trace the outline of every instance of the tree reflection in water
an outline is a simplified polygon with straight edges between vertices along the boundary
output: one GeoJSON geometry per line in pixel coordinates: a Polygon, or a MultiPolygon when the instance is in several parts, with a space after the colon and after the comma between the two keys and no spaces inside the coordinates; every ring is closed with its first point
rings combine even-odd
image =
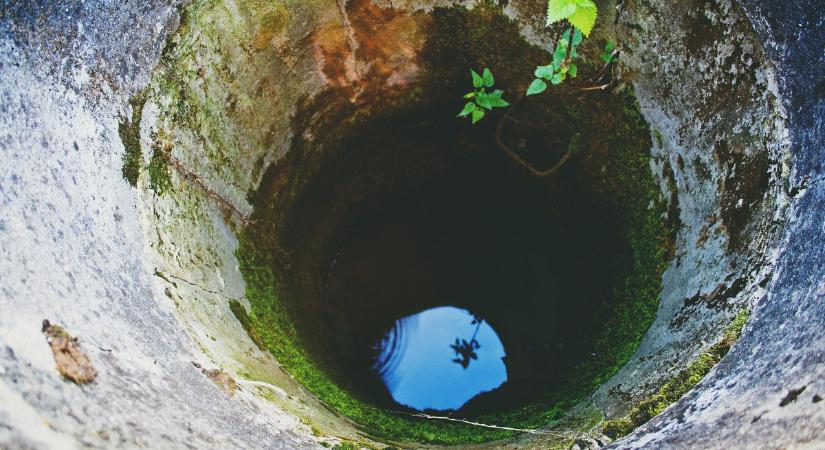
{"type": "Polygon", "coordinates": [[[457,358],[453,358],[452,362],[459,364],[464,369],[468,369],[471,360],[477,360],[478,356],[475,350],[480,349],[481,347],[476,338],[483,319],[477,315],[473,315],[472,325],[476,325],[473,335],[469,341],[462,339],[456,338],[454,344],[449,345],[454,351],[457,358]]]}
{"type": "Polygon", "coordinates": [[[398,403],[419,411],[432,410],[441,411],[456,410],[478,394],[498,388],[507,380],[507,371],[504,360],[506,354],[501,340],[488,322],[466,310],[449,306],[443,306],[426,310],[397,320],[374,348],[377,352],[372,369],[378,373],[392,399],[398,403]]]}

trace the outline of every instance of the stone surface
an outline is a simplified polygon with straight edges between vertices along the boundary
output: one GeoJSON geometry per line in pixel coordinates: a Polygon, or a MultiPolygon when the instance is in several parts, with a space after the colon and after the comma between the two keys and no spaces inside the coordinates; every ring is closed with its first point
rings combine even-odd
{"type": "Polygon", "coordinates": [[[792,4],[746,0],[742,5],[778,72],[779,96],[789,116],[790,149],[794,156],[794,176],[791,190],[796,198],[780,247],[781,251],[766,293],[756,303],[752,317],[739,342],[713,372],[690,393],[664,413],[615,446],[619,448],[820,448],[825,444],[825,412],[820,398],[825,387],[825,303],[823,227],[825,188],[821,182],[822,161],[825,138],[825,96],[819,87],[825,79],[825,57],[821,48],[825,39],[825,12],[820,1],[803,1],[792,4]],[[782,405],[790,392],[805,387],[795,401],[782,405]]]}
{"type": "Polygon", "coordinates": [[[778,99],[776,75],[743,11],[737,4],[724,0],[709,2],[699,1],[634,3],[626,5],[619,18],[617,30],[624,48],[621,57],[628,73],[622,74],[633,82],[643,112],[653,132],[652,169],[660,180],[662,192],[679,215],[680,226],[674,258],[663,276],[663,287],[657,318],[631,361],[596,393],[593,400],[610,416],[623,413],[633,402],[657,391],[664,383],[720,338],[723,330],[740,309],[753,306],[765,293],[764,284],[769,281],[789,201],[791,155],[785,113],[778,99]]]}
{"type": "Polygon", "coordinates": [[[125,113],[128,96],[147,81],[168,31],[177,25],[175,9],[161,2],[43,2],[3,3],[0,21],[0,245],[0,443],[1,448],[288,448],[317,447],[303,424],[272,406],[262,405],[250,391],[240,391],[231,399],[189,362],[202,354],[177,321],[161,287],[154,282],[139,224],[136,193],[120,176],[122,145],[117,133],[117,115],[125,113]],[[40,330],[44,318],[60,324],[79,337],[98,373],[96,381],[81,387],[60,378],[49,345],[40,330]]]}
{"type": "MultiPolygon", "coordinates": [[[[144,178],[135,191],[120,177],[122,145],[117,132],[119,117],[129,114],[128,98],[150,83],[168,36],[179,27],[179,5],[168,2],[36,1],[0,5],[0,448],[136,447],[165,448],[298,448],[319,446],[304,418],[354,440],[359,433],[313,400],[254,345],[229,309],[228,300],[243,302],[244,285],[234,258],[238,221],[176,174],[174,195],[155,196],[144,178]],[[61,378],[40,327],[45,318],[77,335],[99,375],[83,388],[61,378]],[[193,362],[237,380],[240,389],[230,399],[193,362]]],[[[728,356],[689,394],[630,436],[611,444],[616,448],[822,448],[825,439],[825,369],[825,246],[823,165],[825,134],[825,7],[815,0],[781,4],[763,0],[666,2],[628,2],[617,32],[626,44],[624,81],[632,82],[654,134],[654,173],[661,179],[663,195],[678,203],[682,225],[674,261],[667,271],[660,314],[633,360],[591,398],[594,406],[616,415],[653,391],[715,340],[740,307],[753,307],[752,319],[728,356]],[[764,175],[768,181],[764,190],[744,182],[764,175]],[[745,219],[730,213],[747,208],[745,219]]],[[[327,29],[333,42],[346,40],[347,19],[333,0],[277,2],[286,9],[258,10],[265,3],[220,3],[224,20],[186,36],[186,80],[203,112],[217,106],[222,113],[179,126],[166,113],[175,96],[158,89],[145,109],[141,138],[147,152],[162,129],[175,144],[173,152],[212,189],[247,214],[246,193],[257,185],[265,167],[282,156],[290,140],[289,116],[302,97],[315,95],[329,82],[318,69],[314,30],[327,29]],[[227,139],[219,146],[202,139],[217,128],[227,139]]],[[[511,0],[505,11],[519,20],[526,39],[547,45],[540,22],[542,11],[527,1],[511,0]]],[[[436,1],[376,1],[409,10],[428,10],[436,1]]],[[[519,444],[541,447],[534,439],[519,444]]]]}

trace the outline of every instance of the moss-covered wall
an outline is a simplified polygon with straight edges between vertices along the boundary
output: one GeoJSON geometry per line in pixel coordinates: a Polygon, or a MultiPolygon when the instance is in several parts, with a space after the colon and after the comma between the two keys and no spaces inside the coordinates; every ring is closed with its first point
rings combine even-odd
{"type": "MultiPolygon", "coordinates": [[[[249,311],[250,323],[267,320],[252,302],[260,291],[279,286],[278,280],[254,276],[256,252],[242,245],[245,274],[238,270],[236,235],[250,235],[254,205],[269,211],[273,225],[286,218],[271,216],[271,211],[285,211],[320,165],[323,139],[333,139],[365,119],[434,97],[448,105],[468,66],[491,66],[501,86],[514,96],[532,79],[530,67],[544,62],[542,49],[525,46],[517,33],[534,44],[547,44],[559,30],[541,28],[541,12],[532,2],[511,0],[500,6],[467,1],[473,12],[456,9],[431,11],[435,2],[233,1],[196,1],[182,10],[181,28],[169,40],[144,104],[123,126],[124,141],[139,141],[144,167],[136,178],[131,156],[123,170],[141,189],[142,220],[161,285],[175,306],[180,319],[213,364],[230,368],[237,377],[267,382],[283,390],[283,395],[261,392],[281,407],[313,424],[303,431],[361,439],[355,429],[323,408],[246,336],[245,327],[235,320],[241,305],[249,311]]],[[[634,355],[641,329],[628,329],[633,345],[615,350],[598,379],[603,380],[632,355],[631,364],[596,393],[596,404],[613,417],[660,388],[723,333],[726,324],[750,296],[757,295],[767,266],[765,257],[776,229],[769,219],[783,193],[765,189],[760,177],[769,169],[771,187],[781,175],[782,117],[773,100],[771,75],[741,13],[722,0],[706,11],[700,1],[673,8],[665,2],[627,3],[616,26],[612,26],[612,4],[601,3],[600,27],[583,47],[583,53],[594,57],[607,37],[617,38],[624,49],[614,96],[634,87],[651,130],[652,161],[640,153],[637,160],[595,152],[580,159],[597,170],[607,157],[613,178],[605,177],[605,183],[631,182],[646,195],[637,198],[628,190],[627,227],[635,258],[649,278],[667,256],[675,257],[664,276],[665,294],[654,327],[634,355]],[[682,40],[700,31],[713,38],[706,45],[685,50],[682,40]],[[735,74],[714,81],[715,94],[698,96],[715,71],[735,74]],[[647,178],[621,179],[649,165],[658,189],[647,178]],[[756,236],[761,250],[755,253],[741,245],[745,236],[756,236]],[[659,70],[680,75],[678,84],[653,75],[659,70]],[[688,62],[706,70],[692,73],[684,68],[688,62]],[[735,85],[731,95],[747,99],[738,104],[725,95],[735,85]],[[683,18],[673,33],[670,16],[683,18]]],[[[456,430],[450,442],[476,441],[505,435],[498,431],[458,426],[400,434],[406,426],[393,421],[383,435],[446,442],[443,430],[456,430]]],[[[627,317],[653,319],[649,299],[658,292],[659,278],[636,279],[625,295],[644,292],[644,310],[626,311],[627,317]]],[[[512,423],[533,427],[559,415],[552,414],[512,423]]],[[[587,97],[570,94],[558,100],[586,103],[587,97]]],[[[593,384],[568,400],[583,397],[593,384]]],[[[606,126],[590,119],[588,127],[606,126]]]]}

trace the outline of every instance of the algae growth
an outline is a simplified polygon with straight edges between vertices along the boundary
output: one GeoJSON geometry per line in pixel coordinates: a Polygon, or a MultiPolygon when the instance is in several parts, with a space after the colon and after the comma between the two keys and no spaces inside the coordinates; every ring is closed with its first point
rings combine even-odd
{"type": "Polygon", "coordinates": [[[603,425],[602,432],[613,439],[617,439],[625,436],[660,413],[683,396],[708,374],[713,367],[723,358],[738,339],[749,317],[750,313],[748,309],[742,309],[726,329],[721,339],[707,350],[699,355],[689,366],[681,371],[655,393],[632,407],[625,416],[605,421],[603,425]]]}
{"type": "MultiPolygon", "coordinates": [[[[592,351],[580,358],[561,382],[538,388],[531,402],[501,411],[488,412],[472,417],[473,421],[518,428],[538,428],[560,418],[629,360],[656,313],[661,280],[674,225],[666,219],[668,206],[649,170],[651,136],[630,90],[585,95],[566,85],[538,99],[526,100],[505,129],[502,139],[515,143],[525,139],[531,144],[519,150],[537,166],[551,164],[577,134],[582,148],[559,177],[543,183],[529,180],[529,174],[511,170],[494,144],[494,127],[501,116],[492,115],[488,123],[470,130],[451,116],[432,116],[456,135],[461,144],[439,153],[400,156],[387,147],[347,188],[332,191],[329,202],[335,209],[312,208],[303,191],[342,148],[348,134],[365,131],[365,124],[383,116],[388,127],[414,123],[417,112],[455,111],[454,96],[466,88],[469,67],[490,67],[511,99],[527,88],[535,67],[551,59],[546,50],[525,44],[516,24],[490,2],[483,2],[471,11],[461,8],[437,9],[430,15],[406,22],[400,19],[414,36],[417,26],[426,38],[417,62],[420,72],[415,82],[387,92],[382,71],[365,74],[357,101],[353,101],[352,85],[332,86],[317,97],[301,99],[291,127],[295,137],[290,152],[269,170],[251,199],[256,207],[255,224],[246,230],[237,254],[251,307],[248,317],[239,303],[231,308],[257,344],[269,349],[284,368],[315,396],[377,437],[390,440],[453,444],[483,442],[514,436],[512,431],[416,418],[376,406],[351,387],[312,336],[312,316],[301,309],[318,303],[322,276],[347,211],[376,194],[374,186],[398,186],[391,173],[409,181],[419,174],[448,173],[452,160],[482,158],[547,191],[548,197],[563,200],[547,206],[560,214],[564,203],[575,203],[575,198],[563,198],[571,186],[588,193],[597,204],[595,210],[610,222],[625,262],[615,264],[611,292],[595,312],[599,326],[581,336],[592,351]],[[290,216],[291,211],[303,208],[319,218],[312,235],[290,216]]],[[[227,147],[239,152],[236,159],[245,161],[245,146],[235,145],[237,137],[223,122],[238,114],[250,96],[228,94],[226,104],[211,100],[222,86],[240,89],[240,72],[220,65],[204,67],[194,63],[192,20],[208,12],[208,3],[199,2],[189,10],[174,41],[164,53],[164,70],[158,81],[159,95],[165,96],[173,122],[204,131],[197,136],[211,166],[244,173],[240,180],[266,166],[257,156],[252,169],[228,159],[227,147]],[[213,95],[198,91],[180,80],[202,78],[207,69],[216,72],[205,81],[213,95]]],[[[269,146],[275,118],[287,116],[290,102],[273,102],[245,119],[260,124],[261,139],[253,139],[252,151],[269,146]]],[[[276,10],[251,39],[250,53],[277,41],[285,14],[276,10]]],[[[168,165],[163,151],[154,151],[150,182],[162,191],[168,165]]],[[[581,79],[595,73],[598,48],[582,48],[581,79]]],[[[358,51],[380,54],[382,49],[363,44],[358,51]]],[[[351,17],[356,34],[370,28],[351,17]]],[[[347,8],[365,7],[361,1],[347,8]]],[[[387,21],[398,19],[388,12],[387,21]]]]}
{"type": "Polygon", "coordinates": [[[132,113],[130,119],[121,118],[118,125],[118,132],[125,149],[123,157],[122,175],[134,188],[137,184],[138,179],[143,163],[143,156],[140,141],[140,124],[142,117],[142,111],[148,96],[142,91],[130,99],[129,103],[132,109],[132,113]]]}
{"type": "MultiPolygon", "coordinates": [[[[472,421],[518,428],[538,428],[563,417],[567,410],[585,398],[629,360],[655,316],[673,223],[666,220],[668,206],[649,170],[651,135],[630,90],[606,95],[584,95],[561,86],[546,97],[526,104],[515,119],[521,124],[507,128],[504,139],[526,137],[551,149],[564,145],[577,132],[583,147],[562,179],[592,194],[602,214],[611,219],[628,261],[616,265],[613,295],[596,311],[601,328],[584,337],[594,351],[580,360],[560,383],[537,388],[533,401],[511,410],[490,412],[473,417],[472,421]]],[[[323,242],[335,235],[335,217],[344,206],[325,214],[312,246],[291,248],[284,232],[289,228],[284,212],[301,200],[301,190],[307,186],[306,176],[317,175],[326,153],[333,153],[336,137],[324,134],[326,146],[312,147],[312,143],[296,144],[279,167],[292,169],[267,177],[256,197],[258,222],[268,225],[249,229],[238,252],[252,308],[250,326],[288,372],[318,398],[377,437],[391,440],[449,444],[476,443],[511,437],[515,432],[412,417],[374,406],[364,397],[348,387],[345,374],[340,374],[308,332],[306,305],[317,303],[312,290],[294,287],[312,285],[313,271],[325,266],[323,242]],[[317,148],[314,154],[307,157],[307,148],[317,148]],[[279,188],[273,191],[267,183],[277,183],[279,188]],[[299,271],[296,267],[316,269],[299,271]]],[[[460,85],[466,84],[465,66],[496,68],[497,83],[514,93],[529,82],[533,68],[548,56],[543,50],[527,45],[518,35],[515,25],[493,6],[483,5],[471,11],[458,8],[435,10],[429,36],[433,36],[425,47],[429,77],[421,83],[425,93],[461,92],[460,85]],[[459,63],[445,66],[444,59],[459,63]]],[[[476,137],[464,137],[480,155],[492,155],[500,150],[484,144],[491,142],[495,117],[489,124],[472,130],[476,137]]],[[[347,189],[347,194],[333,193],[335,205],[354,205],[368,197],[365,187],[347,189]]],[[[538,164],[551,162],[554,154],[537,146],[523,151],[538,164]]],[[[335,136],[351,133],[371,118],[367,115],[343,127],[338,121],[335,136]]],[[[373,168],[361,175],[368,181],[386,177],[373,168]]],[[[548,192],[564,192],[559,180],[547,181],[548,192]]],[[[405,108],[394,105],[373,108],[372,115],[405,108]]],[[[318,128],[318,114],[305,113],[305,120],[318,128]]],[[[428,112],[444,107],[437,99],[428,112]]],[[[300,123],[301,113],[293,127],[312,126],[300,123]]],[[[446,157],[467,158],[467,152],[446,157]]],[[[584,64],[583,70],[596,70],[584,64]]]]}

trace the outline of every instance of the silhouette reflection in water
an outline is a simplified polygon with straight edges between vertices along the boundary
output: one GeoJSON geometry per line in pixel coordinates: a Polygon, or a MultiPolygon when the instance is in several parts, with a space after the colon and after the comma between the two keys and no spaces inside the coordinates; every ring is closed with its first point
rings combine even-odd
{"type": "Polygon", "coordinates": [[[453,358],[452,362],[459,364],[465,369],[469,366],[471,359],[474,360],[479,358],[475,350],[479,349],[480,345],[476,338],[483,319],[478,316],[474,315],[471,324],[476,326],[475,330],[472,337],[469,342],[467,340],[456,338],[454,344],[449,345],[455,352],[456,356],[460,356],[460,358],[453,358]]]}
{"type": "Polygon", "coordinates": [[[494,330],[480,318],[465,310],[453,307],[438,307],[398,320],[377,346],[378,356],[373,367],[380,375],[386,387],[396,402],[417,410],[456,410],[477,395],[497,388],[508,379],[504,360],[505,352],[502,343],[494,330]],[[468,339],[454,337],[457,335],[472,336],[468,339]]]}

